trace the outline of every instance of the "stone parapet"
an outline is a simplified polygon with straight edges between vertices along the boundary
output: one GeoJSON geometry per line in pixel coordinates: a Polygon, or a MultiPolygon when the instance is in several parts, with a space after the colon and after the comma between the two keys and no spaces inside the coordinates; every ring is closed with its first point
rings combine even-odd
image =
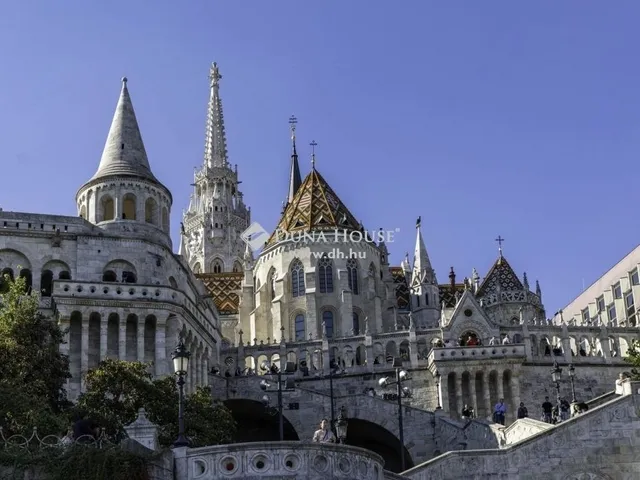
{"type": "Polygon", "coordinates": [[[174,450],[175,466],[175,480],[236,479],[283,478],[295,478],[311,480],[324,480],[328,478],[356,480],[385,480],[384,461],[380,456],[368,450],[345,445],[304,443],[300,442],[257,442],[195,448],[182,448],[174,450]]]}

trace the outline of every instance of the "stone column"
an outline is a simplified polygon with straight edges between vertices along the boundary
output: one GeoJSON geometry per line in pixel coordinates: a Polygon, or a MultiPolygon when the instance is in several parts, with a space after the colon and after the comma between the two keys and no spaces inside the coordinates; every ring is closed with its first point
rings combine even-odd
{"type": "Polygon", "coordinates": [[[475,377],[476,373],[472,371],[468,373],[470,374],[469,380],[470,384],[469,387],[471,398],[471,400],[472,406],[477,417],[479,415],[478,406],[478,402],[477,398],[475,377]]]}
{"type": "MultiPolygon", "coordinates": [[[[60,316],[58,320],[58,324],[63,333],[62,343],[60,344],[59,349],[60,353],[68,357],[70,353],[70,337],[69,333],[70,325],[70,317],[60,316]]],[[[70,388],[71,379],[67,379],[65,383],[67,392],[71,391],[70,388]]]]}
{"type": "Polygon", "coordinates": [[[81,339],[81,391],[84,391],[85,387],[84,375],[88,371],[89,351],[89,317],[85,318],[84,319],[84,315],[82,320],[81,339]]]}
{"type": "Polygon", "coordinates": [[[118,344],[119,356],[118,354],[120,360],[126,360],[126,326],[127,324],[125,315],[121,315],[119,321],[118,344]]]}
{"type": "MultiPolygon", "coordinates": [[[[349,288],[348,279],[348,272],[346,268],[338,270],[338,288],[340,289],[341,297],[338,318],[334,318],[334,337],[340,336],[344,336],[349,333],[352,328],[353,316],[353,296],[352,292],[349,288]]],[[[361,278],[358,278],[358,282],[360,282],[361,278]]],[[[358,270],[359,275],[360,270],[358,270]]]]}
{"type": "Polygon", "coordinates": [[[450,416],[454,418],[460,418],[462,409],[464,404],[462,385],[462,372],[456,370],[455,375],[455,380],[456,380],[455,384],[456,406],[457,410],[454,415],[453,412],[450,412],[450,416]]]}
{"type": "Polygon", "coordinates": [[[503,377],[504,373],[501,369],[496,372],[498,373],[497,380],[497,387],[498,399],[502,398],[503,400],[504,398],[504,390],[503,377]]]}
{"type": "Polygon", "coordinates": [[[138,320],[136,333],[137,337],[137,360],[140,362],[144,362],[145,358],[145,319],[141,316],[138,320]]]}
{"type": "Polygon", "coordinates": [[[484,411],[485,418],[491,418],[493,411],[493,406],[491,400],[490,381],[490,377],[489,372],[485,371],[483,374],[483,393],[485,408],[485,413],[484,411]]]}
{"type": "Polygon", "coordinates": [[[514,404],[511,413],[511,417],[514,421],[517,417],[517,410],[519,407],[521,401],[520,382],[520,372],[513,372],[512,375],[511,388],[513,403],[514,404]]]}
{"type": "Polygon", "coordinates": [[[166,324],[163,322],[157,322],[155,332],[155,373],[157,377],[164,376],[167,372],[166,345],[166,324]]]}
{"type": "Polygon", "coordinates": [[[105,313],[101,316],[100,327],[100,361],[104,361],[107,357],[108,343],[108,317],[105,313]]]}

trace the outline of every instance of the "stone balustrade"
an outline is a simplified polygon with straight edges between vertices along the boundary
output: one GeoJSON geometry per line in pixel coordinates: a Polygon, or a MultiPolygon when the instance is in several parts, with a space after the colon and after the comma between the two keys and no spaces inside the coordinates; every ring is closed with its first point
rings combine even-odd
{"type": "Polygon", "coordinates": [[[175,480],[238,479],[279,478],[317,480],[333,479],[366,480],[385,480],[382,457],[368,450],[345,445],[304,443],[300,442],[257,442],[194,448],[174,448],[175,470],[175,480]]]}
{"type": "Polygon", "coordinates": [[[428,359],[429,364],[434,362],[451,361],[458,361],[462,358],[468,361],[477,360],[513,358],[524,360],[526,357],[525,344],[508,344],[506,345],[484,346],[447,347],[437,348],[433,348],[429,354],[428,359]]]}
{"type": "Polygon", "coordinates": [[[188,312],[212,335],[216,327],[208,317],[203,313],[195,302],[181,291],[168,286],[121,283],[88,282],[83,281],[55,280],[53,286],[53,296],[57,302],[69,297],[96,300],[133,301],[142,301],[169,303],[183,308],[188,312]]]}

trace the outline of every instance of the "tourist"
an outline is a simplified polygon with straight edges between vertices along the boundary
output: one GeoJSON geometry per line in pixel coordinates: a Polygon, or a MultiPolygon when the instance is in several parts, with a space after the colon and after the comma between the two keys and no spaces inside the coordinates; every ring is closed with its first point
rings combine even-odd
{"type": "Polygon", "coordinates": [[[494,408],[494,422],[502,425],[505,425],[506,407],[505,403],[504,405],[504,400],[501,398],[494,408]]]}
{"type": "Polygon", "coordinates": [[[507,335],[505,335],[502,341],[502,344],[505,345],[509,344],[510,342],[509,336],[507,335]]]}
{"type": "Polygon", "coordinates": [[[463,409],[462,412],[462,418],[465,420],[471,420],[473,417],[473,409],[467,405],[465,404],[463,409]]]}
{"type": "Polygon", "coordinates": [[[335,443],[335,437],[332,431],[328,427],[328,423],[327,419],[322,419],[320,425],[320,429],[316,430],[313,436],[312,441],[316,443],[335,443]]]}
{"type": "Polygon", "coordinates": [[[564,421],[570,418],[570,405],[568,401],[564,398],[561,400],[560,407],[560,421],[564,421]]]}
{"type": "Polygon", "coordinates": [[[520,419],[527,418],[528,416],[528,411],[526,407],[525,406],[524,402],[521,402],[519,407],[517,411],[517,418],[520,419]]]}
{"type": "Polygon", "coordinates": [[[545,401],[543,402],[542,407],[543,415],[542,420],[547,423],[552,423],[552,418],[553,404],[549,401],[549,397],[545,397],[545,401]]]}

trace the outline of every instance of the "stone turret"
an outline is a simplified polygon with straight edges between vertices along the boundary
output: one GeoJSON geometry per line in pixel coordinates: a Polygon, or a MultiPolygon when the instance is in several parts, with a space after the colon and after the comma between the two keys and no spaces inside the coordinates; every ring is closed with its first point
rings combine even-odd
{"type": "Polygon", "coordinates": [[[162,242],[171,248],[170,231],[170,214],[172,202],[171,193],[154,175],[151,169],[127,85],[127,79],[123,77],[120,95],[98,168],[94,176],[79,189],[76,198],[79,216],[113,233],[136,235],[162,242]]]}

